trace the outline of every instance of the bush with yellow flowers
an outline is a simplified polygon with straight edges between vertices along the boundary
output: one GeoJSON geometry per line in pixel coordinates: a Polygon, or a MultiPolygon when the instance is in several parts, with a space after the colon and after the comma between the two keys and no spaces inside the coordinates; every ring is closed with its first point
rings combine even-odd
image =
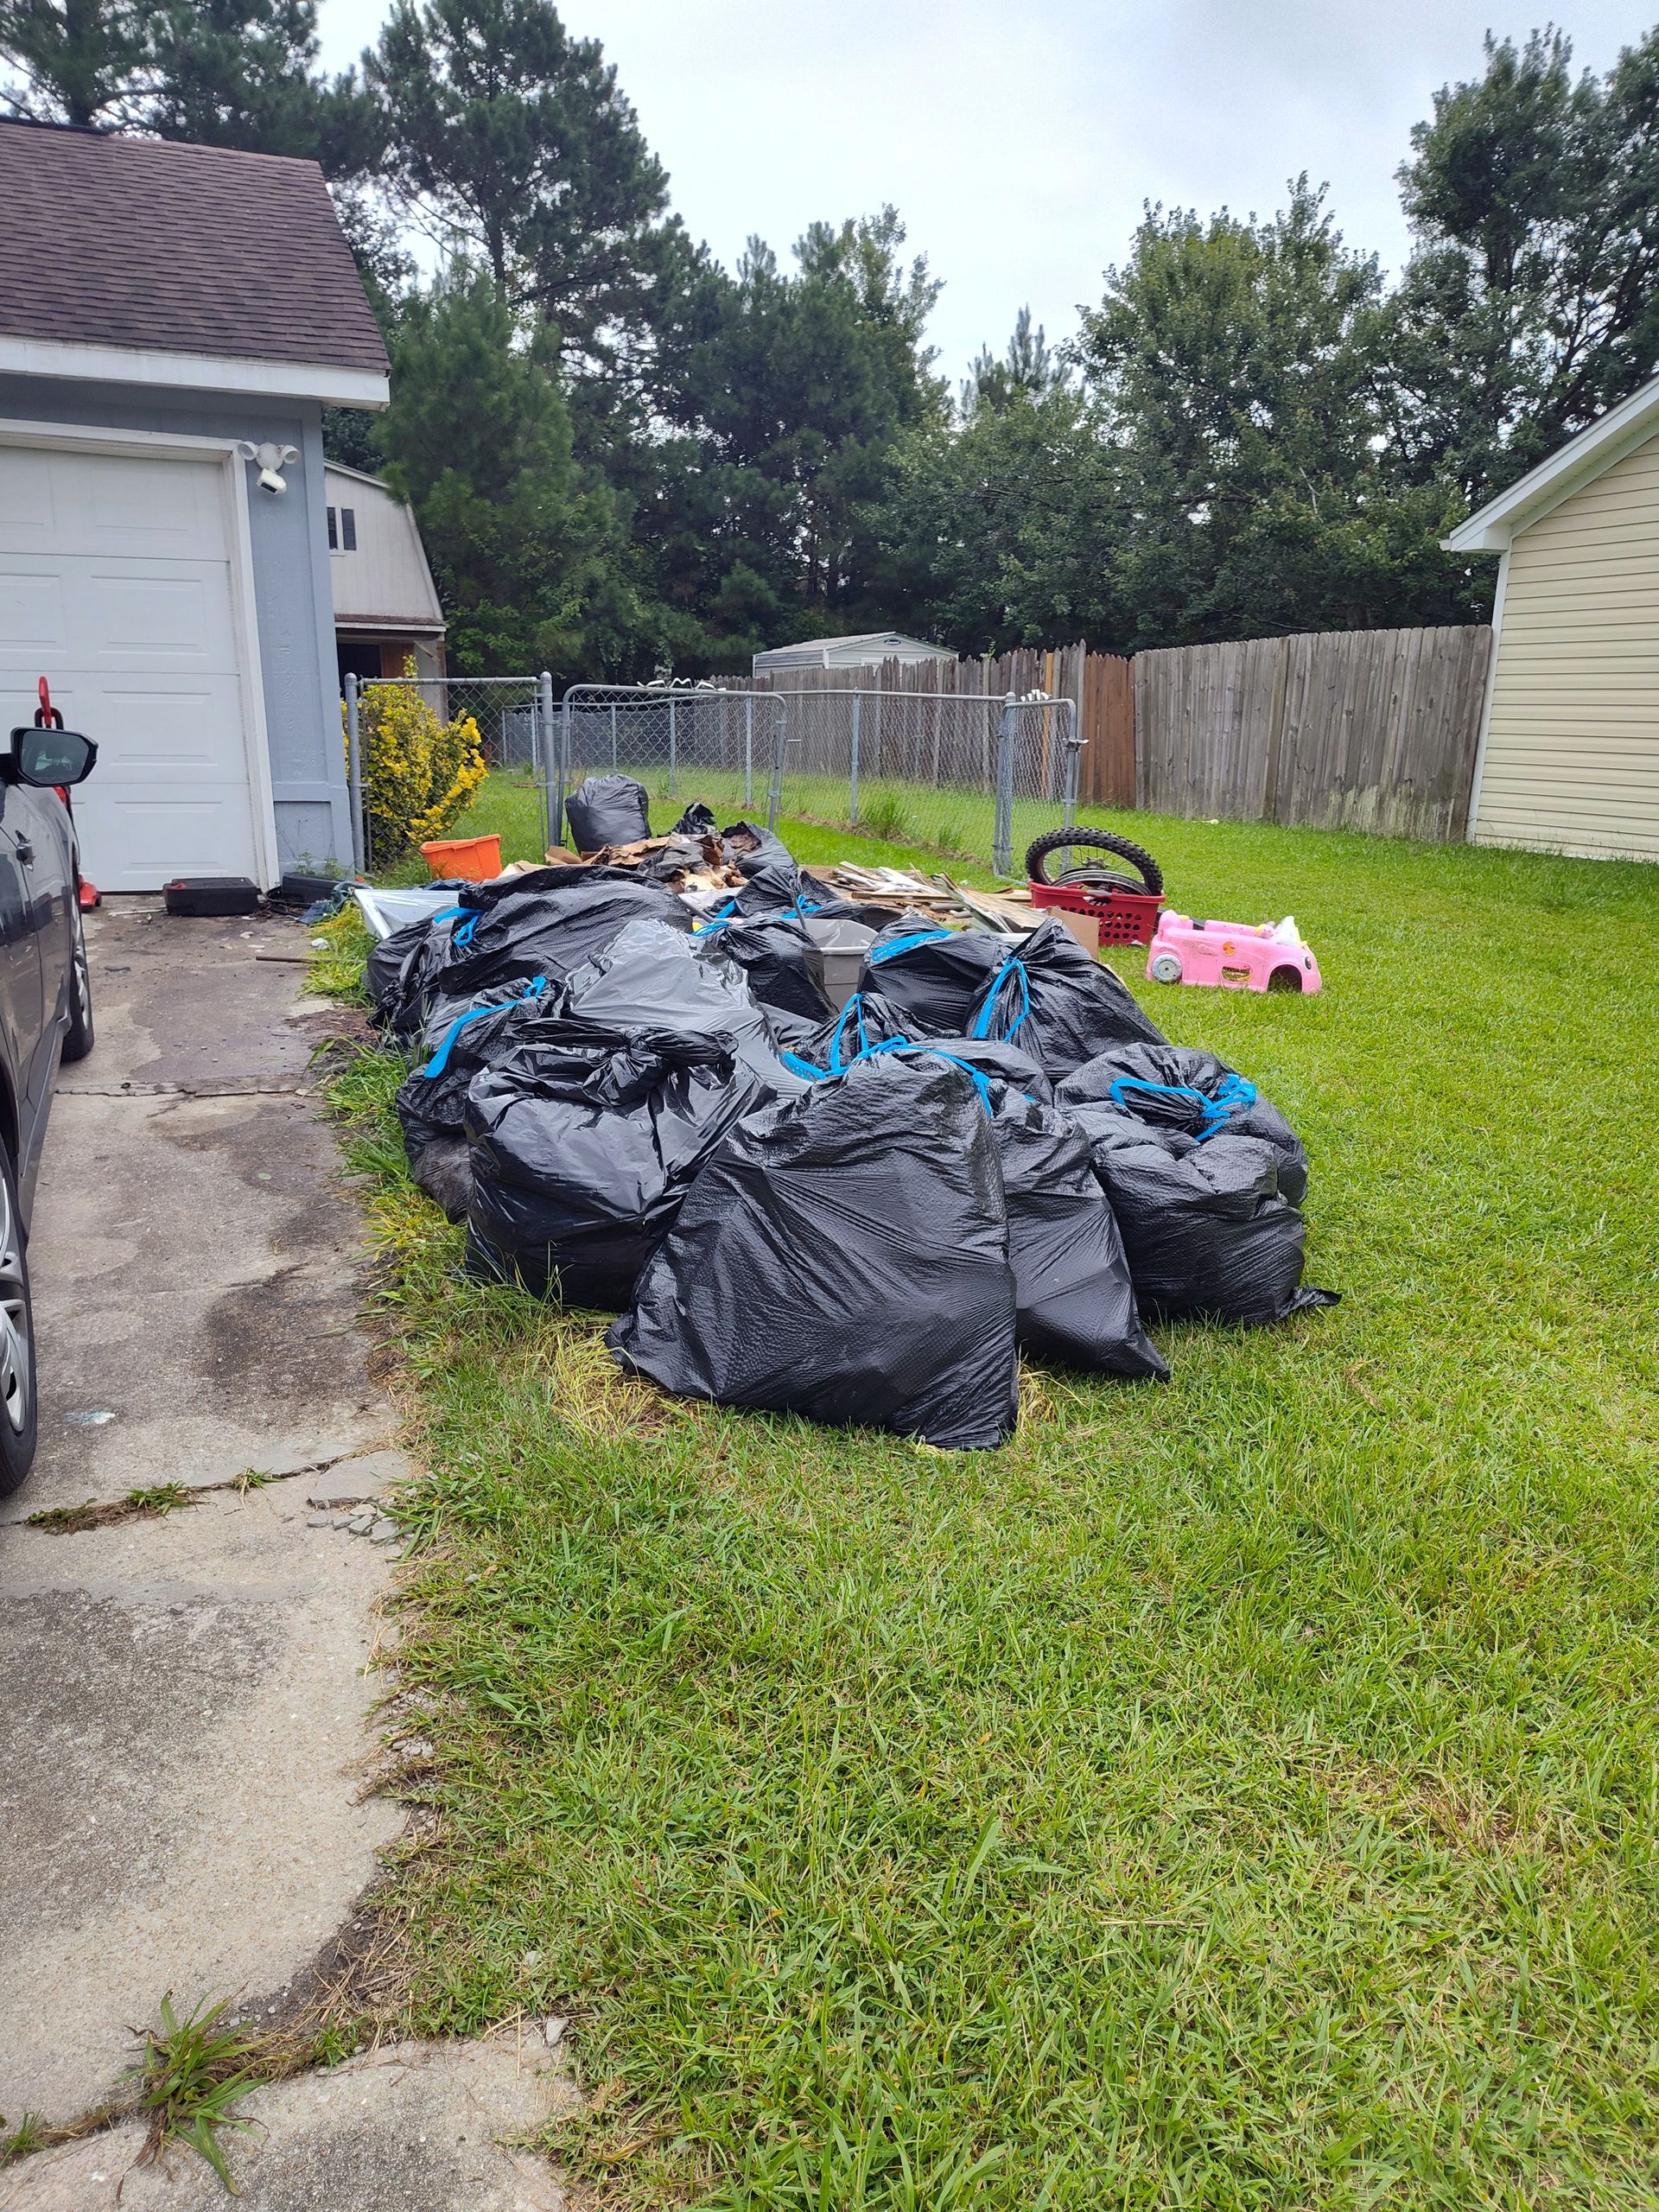
{"type": "Polygon", "coordinates": [[[377,867],[393,863],[424,842],[442,837],[463,811],[486,775],[477,722],[465,712],[444,722],[414,685],[378,684],[365,688],[359,696],[359,731],[361,778],[369,851],[377,867]]]}

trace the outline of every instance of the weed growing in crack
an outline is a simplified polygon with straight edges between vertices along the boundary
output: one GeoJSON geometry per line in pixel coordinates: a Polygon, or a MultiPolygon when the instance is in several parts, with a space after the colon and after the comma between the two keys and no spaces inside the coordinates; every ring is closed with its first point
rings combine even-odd
{"type": "MultiPolygon", "coordinates": [[[[7,2132],[0,2132],[0,2171],[15,2160],[29,2156],[45,2146],[48,2139],[38,2117],[25,2111],[15,2127],[7,2132]]],[[[0,2115],[0,2130],[6,2130],[7,2125],[3,2115],[0,2115]]]]}
{"type": "Polygon", "coordinates": [[[160,2032],[145,2033],[143,2058],[129,2075],[137,2082],[139,2110],[149,2116],[149,2135],[143,2158],[148,2163],[161,2158],[169,2142],[184,2142],[194,2149],[213,2168],[229,2194],[239,2193],[229,2171],[219,2133],[227,2128],[251,2133],[254,2124],[238,2117],[232,2109],[236,2101],[264,2078],[248,2066],[253,2046],[236,2030],[218,2025],[227,2007],[223,2002],[179,2019],[169,1993],[160,2000],[160,2032]]]}

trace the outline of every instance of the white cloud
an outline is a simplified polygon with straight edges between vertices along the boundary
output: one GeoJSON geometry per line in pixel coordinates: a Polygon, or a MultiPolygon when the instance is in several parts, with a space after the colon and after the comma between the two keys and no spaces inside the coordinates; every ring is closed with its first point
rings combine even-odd
{"type": "MultiPolygon", "coordinates": [[[[945,288],[931,330],[944,370],[955,376],[984,340],[1001,347],[1022,303],[1056,336],[1070,334],[1077,302],[1098,297],[1102,268],[1124,255],[1144,200],[1268,213],[1298,170],[1330,183],[1336,217],[1347,237],[1397,267],[1408,245],[1392,176],[1439,84],[1478,72],[1484,29],[1523,37],[1536,15],[1495,16],[1495,0],[1175,0],[1133,6],[1104,0],[855,0],[785,7],[772,0],[572,0],[563,11],[573,31],[601,38],[671,181],[675,204],[690,229],[729,263],[756,231],[784,252],[808,223],[896,204],[945,288]]],[[[1579,0],[1571,24],[1580,63],[1603,69],[1651,20],[1634,0],[1579,0]]],[[[327,59],[338,67],[375,35],[382,0],[322,0],[327,59]]]]}

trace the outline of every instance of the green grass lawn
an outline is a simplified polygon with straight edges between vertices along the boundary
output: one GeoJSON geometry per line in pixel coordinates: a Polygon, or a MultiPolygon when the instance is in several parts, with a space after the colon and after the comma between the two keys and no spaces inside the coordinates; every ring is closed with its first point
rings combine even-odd
{"type": "Polygon", "coordinates": [[[1319,956],[1327,990],[1311,1001],[1147,987],[1138,952],[1119,963],[1166,1030],[1232,1059],[1291,1116],[1312,1154],[1310,1274],[1344,1300],[1274,1332],[1160,1329],[1174,1380],[1160,1390],[1028,1370],[1019,1437],[1000,1453],[967,1456],[664,1399],[611,1368],[597,1319],[458,1280],[459,1237],[407,1184],[385,1102],[397,1070],[365,1060],[341,1089],[389,1265],[384,1300],[408,1361],[412,1437],[431,1467],[409,1506],[419,1534],[399,1665],[420,1694],[435,1837],[397,1877],[416,1930],[415,2026],[466,2032],[518,2014],[568,2013],[590,2114],[556,2145],[605,2204],[853,2212],[853,2209],[1659,2206],[1659,1249],[1655,1163],[1659,869],[1133,817],[1183,908],[1250,920],[1295,912],[1319,956]]]}

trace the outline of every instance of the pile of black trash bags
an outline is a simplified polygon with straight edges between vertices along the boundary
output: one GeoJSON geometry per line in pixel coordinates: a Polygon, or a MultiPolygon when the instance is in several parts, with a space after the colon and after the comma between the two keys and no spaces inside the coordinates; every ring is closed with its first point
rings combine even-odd
{"type": "Polygon", "coordinates": [[[1015,1427],[1019,1354],[1134,1381],[1168,1379],[1147,1320],[1270,1324],[1332,1297],[1302,1283],[1306,1154],[1283,1116],[1234,1070],[1163,1038],[1120,980],[1049,917],[1020,942],[834,899],[768,833],[741,823],[725,835],[745,889],[701,916],[667,886],[607,865],[551,867],[454,891],[454,906],[378,944],[366,976],[382,1032],[416,1060],[396,1101],[414,1179],[467,1233],[467,1267],[564,1301],[618,1312],[607,1339],[620,1363],[672,1391],[830,1422],[881,1426],[945,1448],[995,1447],[1015,1427]],[[838,1012],[823,992],[813,924],[849,918],[874,928],[853,999],[838,1012]]]}

